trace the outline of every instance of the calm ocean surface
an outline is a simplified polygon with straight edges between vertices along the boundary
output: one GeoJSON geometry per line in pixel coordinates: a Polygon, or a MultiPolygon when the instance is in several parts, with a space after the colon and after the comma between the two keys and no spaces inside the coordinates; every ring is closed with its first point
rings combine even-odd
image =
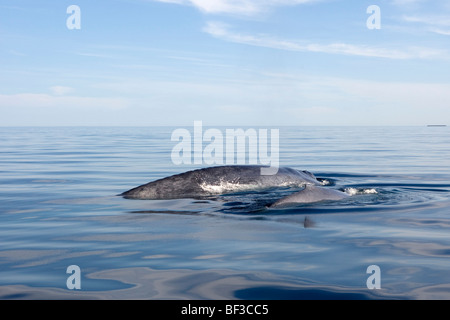
{"type": "Polygon", "coordinates": [[[450,127],[280,127],[280,165],[310,171],[334,188],[355,193],[343,201],[304,205],[282,210],[265,209],[279,194],[291,191],[241,193],[210,200],[129,200],[116,195],[150,181],[203,166],[173,165],[170,152],[177,143],[171,141],[172,128],[85,127],[51,128],[0,128],[0,299],[7,299],[300,299],[450,299],[450,127]],[[69,290],[66,284],[68,277],[67,266],[78,265],[81,273],[81,290],[69,290]],[[369,289],[367,267],[377,264],[381,289],[369,289]]]}

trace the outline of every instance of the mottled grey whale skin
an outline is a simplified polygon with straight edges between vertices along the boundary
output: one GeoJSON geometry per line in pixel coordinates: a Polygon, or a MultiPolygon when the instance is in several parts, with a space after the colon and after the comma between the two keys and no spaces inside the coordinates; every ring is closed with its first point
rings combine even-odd
{"type": "Polygon", "coordinates": [[[322,201],[341,200],[346,198],[350,196],[349,194],[336,190],[313,185],[307,185],[304,189],[298,192],[294,193],[279,200],[270,206],[270,208],[275,208],[286,207],[292,205],[298,204],[313,203],[322,201]]]}
{"type": "Polygon", "coordinates": [[[232,165],[234,166],[221,166],[199,169],[186,172],[150,182],[127,191],[121,194],[125,198],[131,199],[154,200],[185,198],[199,198],[207,196],[223,194],[248,190],[258,190],[276,187],[286,186],[303,187],[309,185],[320,185],[320,182],[315,178],[313,174],[307,171],[301,171],[286,167],[280,167],[275,175],[261,175],[261,169],[265,166],[232,165]]]}

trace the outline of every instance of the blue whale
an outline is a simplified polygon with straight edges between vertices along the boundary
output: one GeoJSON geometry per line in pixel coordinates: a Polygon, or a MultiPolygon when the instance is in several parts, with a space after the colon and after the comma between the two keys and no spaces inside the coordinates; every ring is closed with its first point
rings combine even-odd
{"type": "Polygon", "coordinates": [[[218,166],[194,170],[156,180],[134,188],[122,193],[121,196],[128,199],[157,200],[187,198],[192,198],[196,199],[209,196],[218,195],[243,191],[253,191],[279,187],[293,187],[304,188],[301,191],[281,199],[271,206],[275,207],[285,206],[287,204],[304,203],[308,203],[325,200],[334,200],[341,199],[347,196],[346,193],[322,187],[320,183],[313,174],[307,171],[302,171],[287,167],[280,167],[275,175],[261,175],[261,166],[233,165],[235,166],[218,166]]]}
{"type": "Polygon", "coordinates": [[[261,166],[253,166],[237,165],[235,166],[221,166],[199,169],[186,172],[150,182],[127,191],[120,195],[130,199],[165,199],[188,198],[194,198],[203,196],[216,195],[249,190],[258,190],[284,186],[303,187],[307,185],[321,185],[312,173],[285,167],[279,168],[276,174],[270,175],[261,175],[261,166]]]}

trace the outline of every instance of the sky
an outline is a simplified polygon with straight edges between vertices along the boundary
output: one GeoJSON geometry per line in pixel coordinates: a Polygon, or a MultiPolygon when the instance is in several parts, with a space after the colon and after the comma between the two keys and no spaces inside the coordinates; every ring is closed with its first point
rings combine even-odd
{"type": "Polygon", "coordinates": [[[1,0],[0,8],[0,126],[192,126],[195,121],[202,121],[204,126],[314,126],[318,125],[345,126],[450,124],[450,2],[446,0],[133,0],[1,0]],[[69,10],[74,4],[80,11],[69,10]]]}

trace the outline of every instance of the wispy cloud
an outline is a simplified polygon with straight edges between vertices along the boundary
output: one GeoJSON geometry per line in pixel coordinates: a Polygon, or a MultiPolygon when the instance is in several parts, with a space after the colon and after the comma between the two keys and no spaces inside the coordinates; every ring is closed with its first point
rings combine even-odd
{"type": "Polygon", "coordinates": [[[445,29],[435,28],[430,28],[429,30],[432,32],[443,35],[450,36],[450,29],[444,30],[445,29]]]}
{"type": "Polygon", "coordinates": [[[445,56],[448,54],[441,50],[429,48],[418,47],[402,48],[403,49],[392,48],[394,49],[363,45],[357,45],[338,42],[326,44],[314,43],[309,43],[303,40],[289,40],[279,39],[265,35],[253,35],[238,33],[231,31],[228,25],[218,22],[210,22],[202,29],[210,35],[223,40],[231,42],[276,49],[303,52],[312,52],[332,54],[351,55],[355,56],[372,57],[394,59],[413,59],[436,58],[445,56]]]}
{"type": "Polygon", "coordinates": [[[110,125],[119,124],[126,119],[129,114],[128,109],[131,103],[129,99],[106,97],[72,96],[54,95],[43,93],[21,93],[19,94],[0,94],[0,110],[2,114],[0,121],[0,126],[37,126],[86,125],[110,125]]]}
{"type": "Polygon", "coordinates": [[[96,58],[107,59],[116,58],[115,56],[108,54],[96,53],[80,52],[81,53],[76,53],[77,55],[85,57],[91,57],[96,58]]]}
{"type": "MultiPolygon", "coordinates": [[[[88,109],[115,110],[125,108],[128,106],[128,102],[124,99],[116,98],[90,97],[72,96],[53,95],[41,93],[20,93],[22,94],[5,95],[0,93],[0,105],[6,108],[49,108],[61,110],[67,110],[68,108],[73,109],[71,108],[82,110],[88,109]]],[[[67,90],[62,87],[52,87],[53,91],[63,91],[67,92],[67,90]]]]}
{"type": "Polygon", "coordinates": [[[423,0],[392,0],[392,2],[394,5],[401,6],[406,6],[417,5],[425,1],[423,0]]]}
{"type": "Polygon", "coordinates": [[[14,50],[10,50],[9,53],[14,56],[24,57],[27,56],[27,55],[21,52],[14,50]]]}
{"type": "Polygon", "coordinates": [[[402,17],[405,22],[414,23],[426,26],[426,28],[428,31],[443,35],[450,35],[450,18],[448,15],[442,16],[444,15],[411,15],[402,17]]]}
{"type": "Polygon", "coordinates": [[[154,0],[159,2],[172,3],[184,5],[190,5],[195,7],[201,11],[208,14],[216,14],[223,13],[228,14],[251,15],[257,14],[265,11],[271,8],[279,6],[290,6],[307,3],[316,2],[319,0],[154,0]]]}

